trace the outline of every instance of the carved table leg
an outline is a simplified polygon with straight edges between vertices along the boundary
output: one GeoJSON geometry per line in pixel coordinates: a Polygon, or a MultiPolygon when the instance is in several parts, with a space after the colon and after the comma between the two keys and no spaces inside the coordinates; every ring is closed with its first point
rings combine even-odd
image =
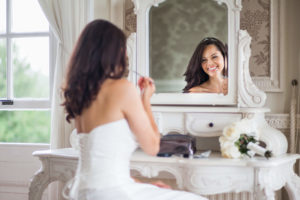
{"type": "Polygon", "coordinates": [[[285,187],[288,193],[289,199],[292,200],[300,200],[300,180],[299,176],[297,176],[294,172],[291,176],[290,180],[286,183],[285,187]]]}
{"type": "Polygon", "coordinates": [[[257,186],[255,186],[254,200],[275,200],[275,191],[269,188],[266,188],[266,187],[263,189],[259,188],[258,184],[257,186]]]}
{"type": "Polygon", "coordinates": [[[288,163],[276,167],[268,168],[259,168],[255,170],[255,187],[254,194],[255,200],[275,200],[275,191],[276,191],[282,188],[286,183],[290,173],[290,171],[293,165],[293,163],[288,163]]]}
{"type": "Polygon", "coordinates": [[[265,195],[264,199],[269,200],[275,200],[275,191],[271,189],[265,189],[264,192],[264,197],[265,195]]]}
{"type": "Polygon", "coordinates": [[[50,182],[48,159],[41,159],[42,163],[42,168],[36,173],[32,179],[30,184],[29,191],[28,199],[31,200],[41,200],[43,192],[50,182]]]}

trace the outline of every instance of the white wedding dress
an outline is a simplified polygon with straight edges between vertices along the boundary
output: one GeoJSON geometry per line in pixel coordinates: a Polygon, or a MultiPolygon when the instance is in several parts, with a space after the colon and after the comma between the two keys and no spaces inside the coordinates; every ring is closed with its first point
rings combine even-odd
{"type": "Polygon", "coordinates": [[[164,189],[153,185],[141,183],[137,183],[130,177],[130,160],[131,154],[137,149],[137,143],[134,136],[131,131],[126,120],[120,120],[101,125],[95,128],[88,134],[78,134],[79,142],[80,155],[78,164],[76,174],[73,180],[65,185],[70,188],[69,199],[84,200],[205,200],[206,198],[190,193],[182,191],[177,191],[169,189],[164,189]]]}

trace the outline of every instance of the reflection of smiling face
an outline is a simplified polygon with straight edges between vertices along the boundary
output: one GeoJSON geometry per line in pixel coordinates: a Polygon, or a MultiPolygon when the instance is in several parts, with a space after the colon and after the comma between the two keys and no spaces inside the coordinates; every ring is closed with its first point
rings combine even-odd
{"type": "Polygon", "coordinates": [[[209,75],[210,77],[219,76],[224,68],[224,59],[222,54],[218,48],[214,45],[213,44],[206,46],[203,52],[202,59],[202,67],[205,73],[209,75]]]}

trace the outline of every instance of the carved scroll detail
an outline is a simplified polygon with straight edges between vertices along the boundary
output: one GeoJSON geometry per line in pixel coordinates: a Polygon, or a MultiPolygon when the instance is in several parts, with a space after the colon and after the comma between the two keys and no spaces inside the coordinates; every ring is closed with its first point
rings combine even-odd
{"type": "Polygon", "coordinates": [[[239,33],[239,41],[238,50],[239,52],[238,65],[241,66],[238,75],[238,87],[239,97],[238,102],[240,107],[260,107],[264,106],[266,99],[266,95],[264,92],[257,88],[257,87],[253,82],[250,75],[249,70],[249,59],[251,55],[250,42],[251,44],[251,38],[248,33],[248,32],[244,30],[240,30],[239,33]]]}

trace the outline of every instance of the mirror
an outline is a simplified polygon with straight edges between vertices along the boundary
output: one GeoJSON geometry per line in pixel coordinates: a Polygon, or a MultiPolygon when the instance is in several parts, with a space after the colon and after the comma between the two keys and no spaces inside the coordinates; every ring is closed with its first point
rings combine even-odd
{"type": "MultiPolygon", "coordinates": [[[[182,93],[187,83],[184,74],[194,52],[200,41],[207,37],[214,37],[226,44],[228,43],[228,15],[227,6],[224,4],[219,4],[215,1],[211,0],[184,0],[169,0],[160,4],[156,7],[151,7],[149,13],[149,75],[154,79],[156,86],[156,93],[182,93]]],[[[200,90],[204,92],[208,91],[214,93],[214,91],[208,90],[200,90]]]]}
{"type": "MultiPolygon", "coordinates": [[[[239,16],[241,8],[241,1],[223,0],[137,0],[132,0],[134,4],[137,17],[136,38],[134,59],[135,57],[137,62],[133,62],[132,69],[137,71],[141,76],[150,76],[155,79],[156,89],[156,93],[152,96],[151,101],[152,105],[238,105],[238,73],[242,72],[238,65],[247,67],[247,60],[245,56],[238,60],[238,54],[247,50],[244,43],[240,43],[240,29],[239,16]],[[204,37],[213,37],[217,38],[228,45],[228,70],[226,73],[228,84],[228,90],[227,95],[220,93],[183,93],[183,89],[186,84],[184,74],[195,49],[198,44],[204,37]]],[[[139,75],[132,75],[135,83],[139,75]]]]}

